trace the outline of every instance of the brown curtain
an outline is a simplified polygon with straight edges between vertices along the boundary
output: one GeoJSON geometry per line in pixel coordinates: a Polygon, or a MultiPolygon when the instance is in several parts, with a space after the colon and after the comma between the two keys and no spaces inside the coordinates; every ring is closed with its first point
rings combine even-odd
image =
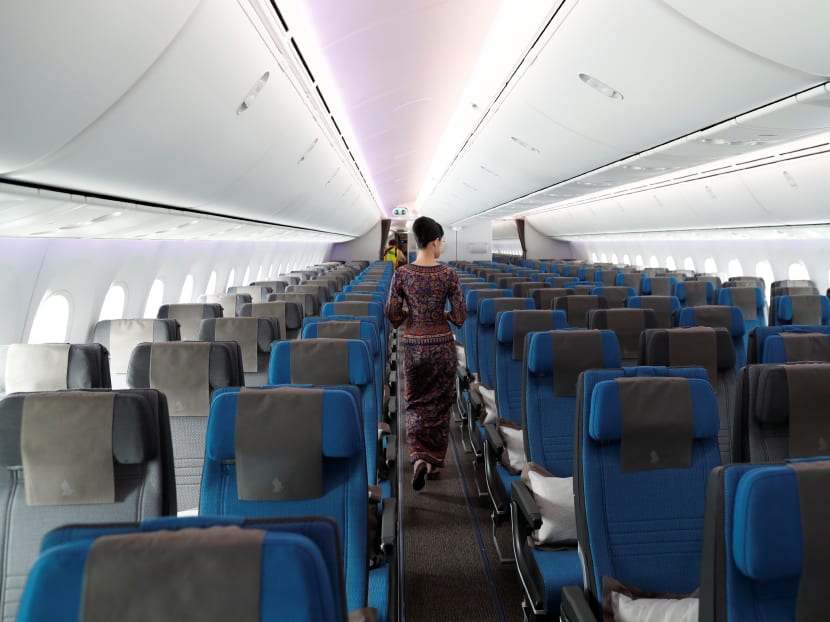
{"type": "Polygon", "coordinates": [[[391,226],[391,219],[382,219],[381,222],[380,250],[380,259],[383,260],[383,253],[386,247],[387,243],[387,237],[389,233],[391,226]]]}
{"type": "Polygon", "coordinates": [[[516,219],[515,221],[522,251],[522,259],[525,260],[527,259],[527,251],[525,239],[525,223],[524,219],[516,219]]]}

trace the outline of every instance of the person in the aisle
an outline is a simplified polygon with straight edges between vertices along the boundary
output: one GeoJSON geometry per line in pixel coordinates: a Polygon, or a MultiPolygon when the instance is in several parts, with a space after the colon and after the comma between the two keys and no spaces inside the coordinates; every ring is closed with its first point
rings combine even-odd
{"type": "Polygon", "coordinates": [[[443,465],[448,444],[450,411],[455,399],[456,351],[448,320],[461,327],[467,315],[466,305],[455,270],[437,262],[444,247],[443,230],[440,224],[428,217],[420,217],[413,222],[413,230],[419,249],[415,261],[403,266],[394,273],[385,313],[394,327],[404,325],[401,340],[405,378],[405,421],[410,459],[414,466],[412,484],[416,491],[422,489],[428,476],[433,478],[443,465]],[[450,303],[450,311],[444,310],[448,299],[450,303]]]}
{"type": "Polygon", "coordinates": [[[400,248],[397,241],[394,237],[389,240],[387,247],[384,251],[383,260],[392,262],[395,270],[402,265],[407,263],[406,257],[400,248]]]}

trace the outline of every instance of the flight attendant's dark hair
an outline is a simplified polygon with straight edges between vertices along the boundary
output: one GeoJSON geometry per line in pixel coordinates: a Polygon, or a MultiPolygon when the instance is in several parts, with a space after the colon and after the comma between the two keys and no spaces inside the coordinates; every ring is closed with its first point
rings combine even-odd
{"type": "Polygon", "coordinates": [[[443,238],[444,231],[441,225],[434,220],[426,216],[422,216],[413,221],[413,233],[415,234],[417,243],[419,248],[425,248],[431,242],[436,239],[443,238]]]}

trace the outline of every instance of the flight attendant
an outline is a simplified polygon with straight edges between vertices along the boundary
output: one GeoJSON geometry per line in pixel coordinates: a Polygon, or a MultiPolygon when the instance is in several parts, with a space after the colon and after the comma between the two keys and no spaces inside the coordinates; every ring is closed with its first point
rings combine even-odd
{"type": "Polygon", "coordinates": [[[420,217],[413,222],[413,231],[419,248],[415,261],[400,267],[394,274],[385,313],[394,327],[404,325],[401,339],[405,380],[405,419],[408,449],[414,467],[412,485],[416,491],[422,489],[428,476],[435,476],[444,463],[448,443],[450,411],[455,400],[455,376],[457,362],[454,339],[448,321],[460,327],[468,313],[455,269],[437,262],[444,247],[444,232],[440,224],[428,217],[420,217]],[[450,311],[445,311],[445,305],[449,299],[450,311]]]}

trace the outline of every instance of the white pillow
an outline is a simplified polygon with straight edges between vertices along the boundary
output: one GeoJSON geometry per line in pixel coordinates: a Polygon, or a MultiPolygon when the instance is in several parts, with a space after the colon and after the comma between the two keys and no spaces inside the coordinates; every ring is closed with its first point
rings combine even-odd
{"type": "Polygon", "coordinates": [[[558,478],[553,476],[547,477],[542,475],[531,469],[527,473],[531,490],[542,517],[542,526],[531,534],[535,544],[540,545],[561,543],[567,541],[573,541],[577,539],[573,490],[573,477],[558,478]]]}
{"type": "Polygon", "coordinates": [[[523,430],[503,425],[499,425],[498,428],[500,435],[504,443],[507,460],[507,465],[517,473],[522,471],[526,463],[523,440],[523,430]]]}
{"type": "Polygon", "coordinates": [[[645,598],[633,599],[626,595],[618,592],[611,592],[611,599],[615,622],[698,622],[699,599],[691,597],[679,599],[645,598]]]}
{"type": "Polygon", "coordinates": [[[485,405],[484,408],[484,415],[483,419],[482,424],[486,425],[492,423],[497,424],[499,419],[498,414],[498,410],[485,405]]]}

